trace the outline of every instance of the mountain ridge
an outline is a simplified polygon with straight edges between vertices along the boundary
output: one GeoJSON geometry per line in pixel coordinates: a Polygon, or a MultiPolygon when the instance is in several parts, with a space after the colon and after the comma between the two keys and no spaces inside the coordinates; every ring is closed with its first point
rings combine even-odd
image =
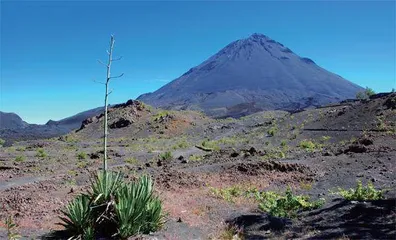
{"type": "Polygon", "coordinates": [[[40,139],[45,138],[57,137],[70,132],[77,129],[81,127],[82,122],[86,119],[97,115],[103,112],[104,107],[99,107],[87,110],[65,118],[57,121],[50,120],[45,124],[30,124],[24,121],[23,121],[21,117],[14,113],[5,113],[0,111],[0,138],[6,140],[6,145],[12,144],[12,142],[22,140],[40,139]]]}
{"type": "Polygon", "coordinates": [[[0,129],[10,129],[23,128],[29,125],[27,122],[23,121],[21,117],[15,113],[11,112],[4,112],[0,111],[0,129]]]}

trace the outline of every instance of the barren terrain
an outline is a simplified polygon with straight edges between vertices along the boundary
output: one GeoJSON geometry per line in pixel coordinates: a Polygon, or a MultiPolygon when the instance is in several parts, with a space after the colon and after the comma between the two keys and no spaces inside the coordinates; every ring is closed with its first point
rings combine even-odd
{"type": "MultiPolygon", "coordinates": [[[[278,111],[261,112],[238,119],[212,119],[200,113],[191,111],[167,111],[153,108],[133,100],[113,107],[109,114],[109,149],[111,169],[124,172],[126,179],[134,180],[140,174],[149,174],[155,179],[157,191],[169,216],[163,230],[142,238],[149,239],[225,239],[231,226],[238,230],[245,239],[288,239],[292,238],[309,239],[396,239],[396,210],[395,205],[396,189],[396,94],[375,95],[370,100],[354,101],[293,113],[278,111]],[[295,193],[310,195],[314,199],[325,198],[326,204],[319,209],[301,212],[293,219],[279,219],[260,211],[254,199],[243,196],[220,197],[215,191],[232,187],[245,191],[250,189],[284,191],[289,185],[295,193]],[[361,203],[343,200],[337,195],[331,194],[339,188],[353,188],[359,178],[363,183],[372,182],[376,188],[384,190],[386,199],[361,203]],[[160,154],[171,151],[172,159],[161,159],[160,154]]],[[[75,196],[89,187],[89,175],[101,167],[102,156],[103,116],[99,116],[84,121],[79,130],[58,138],[17,142],[11,146],[0,148],[0,225],[7,216],[14,216],[21,234],[30,239],[49,238],[62,228],[58,226],[60,210],[75,196]]],[[[0,228],[0,239],[6,238],[6,231],[0,228]]]]}

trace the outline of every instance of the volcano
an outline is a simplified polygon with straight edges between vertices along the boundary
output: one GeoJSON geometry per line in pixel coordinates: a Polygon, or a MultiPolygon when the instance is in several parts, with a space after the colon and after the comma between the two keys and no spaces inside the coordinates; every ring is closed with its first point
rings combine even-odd
{"type": "Polygon", "coordinates": [[[256,33],[247,38],[232,42],[217,53],[199,65],[192,68],[181,76],[152,93],[143,94],[137,99],[151,105],[167,109],[185,109],[202,111],[213,117],[241,116],[264,110],[293,110],[313,107],[343,100],[350,98],[354,98],[357,92],[362,90],[361,87],[343,78],[320,67],[311,59],[299,56],[282,44],[262,34],[256,33]]]}

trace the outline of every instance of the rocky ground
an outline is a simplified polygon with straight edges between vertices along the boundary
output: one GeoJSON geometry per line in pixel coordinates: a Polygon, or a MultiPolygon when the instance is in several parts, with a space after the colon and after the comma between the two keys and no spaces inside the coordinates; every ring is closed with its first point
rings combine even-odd
{"type": "MultiPolygon", "coordinates": [[[[109,163],[112,169],[124,172],[126,180],[132,180],[140,174],[149,174],[156,180],[156,190],[161,198],[168,213],[167,222],[162,230],[149,236],[142,236],[146,239],[231,239],[237,232],[246,239],[396,239],[395,183],[396,179],[396,94],[374,96],[371,100],[350,102],[290,114],[282,111],[261,112],[239,119],[214,120],[196,112],[160,110],[132,101],[113,107],[109,115],[110,119],[109,163]],[[250,189],[284,191],[289,185],[295,193],[309,195],[314,199],[325,198],[327,203],[319,209],[301,212],[294,219],[284,219],[273,217],[264,212],[259,211],[258,204],[254,199],[242,196],[226,198],[216,195],[216,190],[233,187],[243,191],[250,189]],[[346,188],[354,187],[359,179],[365,184],[371,181],[376,188],[385,190],[385,200],[362,202],[347,201],[332,193],[339,187],[346,188]],[[164,161],[159,155],[165,152],[171,152],[172,158],[164,161]]],[[[13,216],[19,227],[19,232],[28,239],[50,238],[51,231],[60,230],[58,215],[65,204],[80,192],[87,190],[90,174],[100,168],[103,154],[101,146],[103,115],[85,120],[80,130],[58,138],[20,142],[0,149],[0,229],[6,217],[13,216]]],[[[6,238],[5,230],[0,230],[0,238],[6,238]]]]}

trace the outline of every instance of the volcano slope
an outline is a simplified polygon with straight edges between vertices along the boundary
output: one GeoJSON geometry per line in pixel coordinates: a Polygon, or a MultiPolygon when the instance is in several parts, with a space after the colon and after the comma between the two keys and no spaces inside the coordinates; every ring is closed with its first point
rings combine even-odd
{"type": "MultiPolygon", "coordinates": [[[[271,111],[261,112],[238,119],[215,120],[193,111],[168,111],[154,108],[132,100],[111,108],[109,114],[109,164],[112,170],[124,172],[126,180],[132,180],[142,174],[149,174],[155,179],[157,191],[168,214],[166,223],[161,231],[142,237],[146,239],[230,239],[234,236],[242,236],[246,239],[287,239],[291,238],[312,239],[394,239],[395,235],[396,127],[396,93],[377,95],[368,100],[347,102],[291,114],[283,111],[271,111]],[[295,218],[288,219],[275,217],[259,210],[257,201],[244,193],[253,191],[270,191],[283,192],[289,186],[295,194],[307,194],[313,199],[325,198],[326,202],[320,209],[299,212],[295,218]],[[331,194],[339,187],[348,189],[355,186],[357,180],[373,183],[376,188],[384,190],[385,199],[363,203],[344,200],[337,195],[331,194]],[[169,151],[173,156],[167,159],[160,156],[169,151]]],[[[31,238],[48,238],[60,228],[58,216],[69,200],[89,188],[89,174],[100,168],[103,154],[101,147],[103,116],[99,115],[85,120],[78,131],[58,138],[14,143],[11,147],[0,147],[0,217],[2,224],[7,216],[13,216],[22,235],[31,238]]],[[[6,230],[0,230],[0,238],[5,238],[6,230]]]]}

